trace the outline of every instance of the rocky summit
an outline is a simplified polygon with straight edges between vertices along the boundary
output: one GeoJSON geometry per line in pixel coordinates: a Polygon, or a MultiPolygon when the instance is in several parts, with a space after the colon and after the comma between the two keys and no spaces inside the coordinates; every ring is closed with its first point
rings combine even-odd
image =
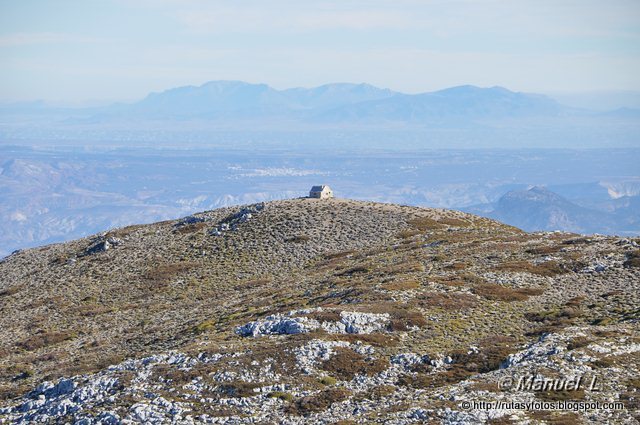
{"type": "Polygon", "coordinates": [[[337,199],[294,199],[204,212],[177,220],[125,227],[70,242],[17,252],[0,261],[0,423],[157,424],[271,424],[439,423],[450,424],[637,423],[640,380],[640,239],[564,233],[528,233],[498,222],[459,212],[337,199]]]}

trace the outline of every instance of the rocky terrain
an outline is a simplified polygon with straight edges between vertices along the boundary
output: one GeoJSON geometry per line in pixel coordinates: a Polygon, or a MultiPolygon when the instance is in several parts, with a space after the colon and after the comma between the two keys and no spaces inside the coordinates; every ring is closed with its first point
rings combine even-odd
{"type": "Polygon", "coordinates": [[[640,381],[640,239],[556,233],[528,233],[495,221],[455,211],[341,200],[296,199],[213,210],[176,220],[121,228],[76,241],[16,252],[0,263],[0,423],[222,423],[233,424],[470,423],[639,423],[638,400],[640,381]]]}

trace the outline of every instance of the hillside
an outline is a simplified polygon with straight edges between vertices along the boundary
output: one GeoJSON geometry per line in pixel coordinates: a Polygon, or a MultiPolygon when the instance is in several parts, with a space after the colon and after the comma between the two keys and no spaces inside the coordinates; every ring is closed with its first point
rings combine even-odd
{"type": "Polygon", "coordinates": [[[23,423],[55,421],[86,423],[309,423],[463,423],[529,421],[533,423],[636,423],[640,368],[640,337],[638,330],[640,295],[640,252],[638,239],[556,233],[528,233],[495,221],[460,212],[334,199],[322,201],[304,198],[213,210],[176,220],[121,228],[75,241],[17,252],[0,262],[0,421],[23,423]],[[621,401],[624,409],[580,411],[465,409],[464,402],[544,402],[562,400],[621,401]],[[543,391],[507,388],[506,383],[537,374],[545,378],[598,377],[601,390],[543,391]]]}

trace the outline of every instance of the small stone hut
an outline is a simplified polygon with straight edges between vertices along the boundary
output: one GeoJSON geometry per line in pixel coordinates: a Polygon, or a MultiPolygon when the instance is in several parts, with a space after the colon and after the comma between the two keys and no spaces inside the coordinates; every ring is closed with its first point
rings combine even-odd
{"type": "Polygon", "coordinates": [[[318,185],[312,187],[309,193],[309,197],[312,198],[325,199],[329,198],[333,198],[333,193],[331,189],[328,185],[318,185]]]}

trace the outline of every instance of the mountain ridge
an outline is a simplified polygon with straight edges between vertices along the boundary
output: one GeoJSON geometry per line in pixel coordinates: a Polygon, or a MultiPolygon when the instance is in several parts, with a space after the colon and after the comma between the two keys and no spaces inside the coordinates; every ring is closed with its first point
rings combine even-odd
{"type": "MultiPolygon", "coordinates": [[[[338,199],[323,200],[300,198],[207,211],[175,220],[120,228],[70,242],[21,251],[0,261],[0,325],[5,329],[0,338],[0,420],[22,423],[61,421],[156,423],[263,422],[306,424],[351,420],[360,423],[421,423],[428,419],[448,423],[476,423],[490,420],[486,411],[461,408],[459,402],[477,399],[546,400],[552,395],[527,391],[504,393],[497,382],[541,371],[544,365],[572,374],[587,369],[610,377],[599,392],[579,392],[574,396],[591,401],[621,400],[629,409],[588,412],[589,420],[632,421],[633,383],[640,375],[636,358],[640,345],[637,337],[640,271],[638,239],[556,233],[528,233],[492,220],[460,212],[338,199]],[[605,345],[618,355],[597,351],[605,345]]],[[[580,420],[588,413],[556,412],[548,419],[516,411],[518,420],[580,420]]]]}

